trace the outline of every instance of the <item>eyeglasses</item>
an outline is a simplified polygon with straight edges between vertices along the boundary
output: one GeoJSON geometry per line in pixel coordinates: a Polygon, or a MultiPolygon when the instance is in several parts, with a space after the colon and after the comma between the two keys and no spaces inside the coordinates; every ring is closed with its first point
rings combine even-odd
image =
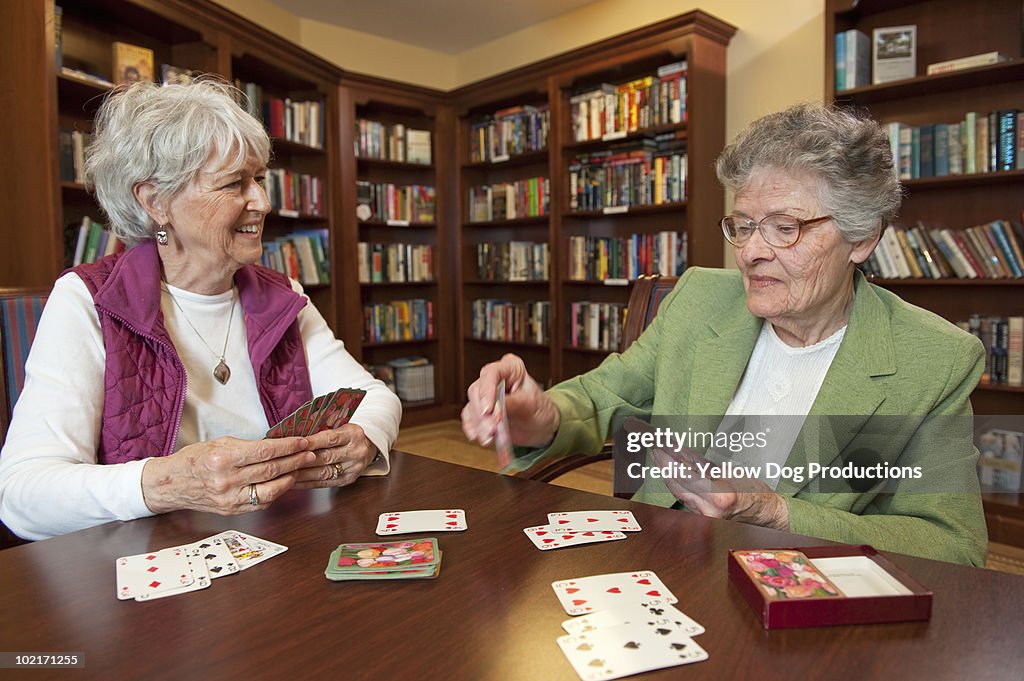
{"type": "Polygon", "coordinates": [[[780,248],[787,248],[796,244],[801,237],[804,228],[816,225],[832,219],[830,215],[804,220],[785,214],[772,214],[764,217],[759,221],[755,221],[734,215],[729,215],[722,218],[720,224],[725,237],[733,246],[742,247],[747,243],[756,230],[760,230],[763,240],[770,245],[780,248]]]}

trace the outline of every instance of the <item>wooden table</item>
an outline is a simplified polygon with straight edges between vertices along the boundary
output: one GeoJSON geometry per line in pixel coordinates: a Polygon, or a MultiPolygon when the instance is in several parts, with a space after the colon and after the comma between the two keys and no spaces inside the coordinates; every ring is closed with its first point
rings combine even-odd
{"type": "MultiPolygon", "coordinates": [[[[364,478],[345,490],[292,491],[267,511],[231,518],[186,511],[100,527],[0,552],[0,651],[85,653],[85,669],[42,669],[31,672],[32,679],[268,679],[567,680],[577,678],[555,643],[566,617],[549,584],[555,580],[632,569],[653,569],[679,598],[678,607],[708,629],[698,640],[711,656],[707,662],[650,673],[642,678],[707,679],[865,680],[1020,679],[1024,669],[1024,579],[1015,576],[902,556],[890,557],[936,594],[931,622],[767,631],[727,577],[727,549],[819,545],[820,540],[629,502],[396,453],[389,477],[364,478]],[[215,580],[209,589],[149,602],[116,600],[114,558],[187,543],[232,527],[289,546],[288,552],[241,573],[215,580]],[[439,537],[444,556],[440,578],[422,581],[332,583],[322,575],[330,552],[341,542],[372,540],[379,512],[431,508],[465,508],[469,530],[439,537]],[[644,529],[624,540],[548,552],[536,550],[521,529],[546,522],[547,511],[631,508],[644,529]]],[[[17,673],[3,669],[0,679],[17,673]]]]}

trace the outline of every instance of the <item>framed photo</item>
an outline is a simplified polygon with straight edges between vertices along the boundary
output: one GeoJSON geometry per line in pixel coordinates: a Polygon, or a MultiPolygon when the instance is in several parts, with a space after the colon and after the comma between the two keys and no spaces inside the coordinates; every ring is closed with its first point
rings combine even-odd
{"type": "Polygon", "coordinates": [[[878,84],[916,77],[916,25],[875,28],[873,32],[872,49],[872,63],[873,83],[878,84]]]}

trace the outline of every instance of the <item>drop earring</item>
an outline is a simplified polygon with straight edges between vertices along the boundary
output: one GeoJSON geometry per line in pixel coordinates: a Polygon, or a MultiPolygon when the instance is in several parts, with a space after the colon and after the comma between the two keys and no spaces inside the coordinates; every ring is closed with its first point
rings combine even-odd
{"type": "Polygon", "coordinates": [[[162,228],[156,232],[155,235],[157,243],[161,246],[165,246],[169,244],[168,233],[165,229],[162,228]]]}

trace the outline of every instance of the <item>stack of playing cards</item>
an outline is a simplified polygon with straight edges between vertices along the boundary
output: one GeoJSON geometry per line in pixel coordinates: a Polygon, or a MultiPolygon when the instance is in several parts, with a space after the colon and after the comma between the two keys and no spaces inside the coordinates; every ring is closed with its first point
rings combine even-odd
{"type": "Polygon", "coordinates": [[[455,532],[467,530],[465,511],[460,509],[449,510],[430,510],[398,511],[388,512],[380,514],[376,531],[376,535],[385,536],[403,534],[433,532],[455,532]]]}
{"type": "Polygon", "coordinates": [[[133,599],[143,601],[186,593],[209,587],[213,579],[237,573],[286,551],[287,547],[236,531],[229,530],[194,543],[142,554],[117,558],[116,564],[117,598],[122,600],[133,599]]]}
{"type": "Polygon", "coordinates": [[[342,544],[331,554],[325,573],[327,579],[335,581],[384,580],[435,578],[440,572],[441,553],[435,538],[418,538],[392,542],[348,543],[342,544]]]}
{"type": "Polygon", "coordinates": [[[602,511],[582,511],[549,513],[547,525],[524,528],[524,532],[539,550],[548,550],[584,544],[617,540],[626,538],[625,532],[639,532],[642,528],[629,510],[604,510],[602,511]]]}
{"type": "Polygon", "coordinates": [[[325,430],[339,427],[347,423],[366,394],[364,390],[343,388],[324,395],[319,396],[304,404],[269,430],[266,437],[273,438],[296,436],[307,436],[325,430]]]}
{"type": "Polygon", "coordinates": [[[566,612],[579,617],[563,622],[562,626],[568,634],[557,639],[558,644],[581,679],[614,679],[656,669],[702,661],[708,658],[707,652],[690,637],[704,633],[704,628],[672,605],[678,600],[652,571],[637,571],[624,573],[599,575],[555,582],[552,586],[566,612]]]}

